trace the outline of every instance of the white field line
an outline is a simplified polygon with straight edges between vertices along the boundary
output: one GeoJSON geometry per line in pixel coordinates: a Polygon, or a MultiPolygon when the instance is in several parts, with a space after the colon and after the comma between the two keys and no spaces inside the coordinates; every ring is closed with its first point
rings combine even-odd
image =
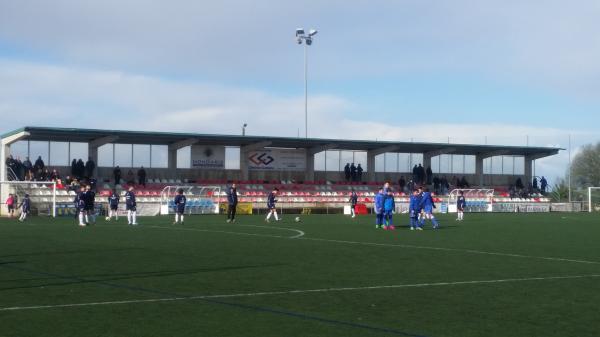
{"type": "Polygon", "coordinates": [[[20,306],[10,307],[0,307],[0,312],[65,308],[97,306],[133,304],[163,302],[184,301],[210,299],[221,299],[281,295],[307,294],[314,293],[343,292],[351,291],[412,288],[436,287],[466,285],[491,284],[510,283],[540,281],[600,278],[600,274],[592,274],[590,275],[554,276],[544,277],[514,278],[487,280],[479,280],[461,281],[407,284],[352,287],[328,288],[299,290],[277,291],[212,295],[206,295],[183,297],[178,297],[147,299],[138,299],[115,301],[92,302],[49,305],[20,306]]]}
{"type": "Polygon", "coordinates": [[[285,230],[289,230],[299,232],[297,236],[290,237],[277,235],[234,232],[215,230],[209,230],[194,228],[171,227],[155,226],[144,226],[142,227],[151,228],[182,230],[218,233],[237,235],[289,239],[294,239],[334,243],[358,245],[415,249],[431,250],[464,253],[518,258],[533,259],[552,261],[599,265],[600,261],[594,261],[554,257],[549,257],[528,255],[509,253],[481,251],[477,250],[456,248],[450,248],[427,246],[410,245],[404,244],[382,243],[353,241],[306,237],[304,232],[295,229],[280,227],[263,226],[239,225],[243,226],[285,230]]]}

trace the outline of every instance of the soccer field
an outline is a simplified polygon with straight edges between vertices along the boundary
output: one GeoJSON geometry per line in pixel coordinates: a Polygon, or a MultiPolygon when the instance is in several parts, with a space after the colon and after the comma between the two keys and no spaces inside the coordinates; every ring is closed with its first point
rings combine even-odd
{"type": "MultiPolygon", "coordinates": [[[[0,336],[261,336],[414,336],[435,337],[600,336],[600,218],[593,214],[466,214],[466,220],[458,224],[451,215],[439,217],[443,228],[419,232],[401,228],[394,231],[375,230],[373,216],[363,216],[353,220],[341,215],[305,215],[298,224],[288,215],[280,222],[265,223],[262,216],[239,216],[237,224],[227,224],[222,216],[189,216],[184,226],[171,224],[172,217],[141,218],[138,227],[100,220],[97,225],[79,229],[73,219],[30,218],[25,224],[7,219],[0,219],[0,336]]],[[[397,223],[409,221],[404,214],[395,217],[397,223]]]]}

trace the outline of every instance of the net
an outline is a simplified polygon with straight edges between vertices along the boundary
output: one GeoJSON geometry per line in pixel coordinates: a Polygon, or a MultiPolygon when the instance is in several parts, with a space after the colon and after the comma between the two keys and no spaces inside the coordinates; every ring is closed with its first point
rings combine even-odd
{"type": "Polygon", "coordinates": [[[173,214],[175,213],[175,208],[174,199],[179,189],[183,189],[185,195],[187,200],[185,211],[186,214],[218,214],[221,199],[224,199],[225,195],[221,193],[221,186],[195,186],[191,185],[183,186],[176,186],[166,186],[162,191],[160,197],[160,214],[164,215],[173,214]]]}
{"type": "Polygon", "coordinates": [[[493,212],[493,203],[494,189],[455,189],[450,192],[448,198],[448,213],[457,213],[457,200],[462,190],[465,199],[466,205],[464,212],[493,212]]]}
{"type": "MultiPolygon", "coordinates": [[[[31,212],[32,215],[39,215],[56,216],[57,191],[55,182],[37,182],[15,181],[0,181],[0,188],[3,207],[1,208],[0,215],[7,215],[8,211],[5,203],[8,198],[9,194],[16,195],[17,199],[16,207],[23,199],[26,193],[30,196],[31,212]]],[[[20,209],[16,209],[16,213],[20,213],[20,209]]]]}

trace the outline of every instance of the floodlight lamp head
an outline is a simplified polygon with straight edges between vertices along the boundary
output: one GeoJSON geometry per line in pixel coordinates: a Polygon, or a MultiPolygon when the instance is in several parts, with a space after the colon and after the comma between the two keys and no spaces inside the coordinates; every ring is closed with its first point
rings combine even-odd
{"type": "Polygon", "coordinates": [[[305,42],[309,47],[312,43],[312,39],[309,37],[304,40],[306,40],[305,42]]]}
{"type": "Polygon", "coordinates": [[[243,126],[244,128],[247,127],[247,123],[244,123],[243,126]]]}
{"type": "Polygon", "coordinates": [[[308,36],[311,37],[317,34],[319,32],[315,29],[311,29],[309,32],[308,36]]]}
{"type": "Polygon", "coordinates": [[[297,28],[296,31],[296,37],[304,36],[305,32],[303,28],[297,28]]]}
{"type": "Polygon", "coordinates": [[[302,38],[301,37],[297,37],[296,41],[297,41],[298,44],[302,44],[302,38]]]}

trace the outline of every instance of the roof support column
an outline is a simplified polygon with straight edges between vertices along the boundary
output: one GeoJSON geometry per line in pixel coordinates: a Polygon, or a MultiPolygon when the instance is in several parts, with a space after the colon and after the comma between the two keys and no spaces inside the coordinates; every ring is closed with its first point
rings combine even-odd
{"type": "Polygon", "coordinates": [[[477,156],[476,154],[475,165],[475,173],[477,177],[479,186],[482,187],[484,186],[484,179],[483,168],[484,156],[480,154],[478,154],[477,156]]]}
{"type": "Polygon", "coordinates": [[[530,156],[525,156],[524,159],[524,172],[525,180],[524,185],[527,186],[531,183],[532,183],[533,175],[532,164],[535,159],[534,157],[530,156]]]}
{"type": "Polygon", "coordinates": [[[98,148],[104,145],[112,143],[118,140],[119,136],[107,136],[92,140],[88,144],[88,157],[91,158],[95,165],[94,171],[92,172],[92,176],[96,175],[98,163],[98,148]]]}

